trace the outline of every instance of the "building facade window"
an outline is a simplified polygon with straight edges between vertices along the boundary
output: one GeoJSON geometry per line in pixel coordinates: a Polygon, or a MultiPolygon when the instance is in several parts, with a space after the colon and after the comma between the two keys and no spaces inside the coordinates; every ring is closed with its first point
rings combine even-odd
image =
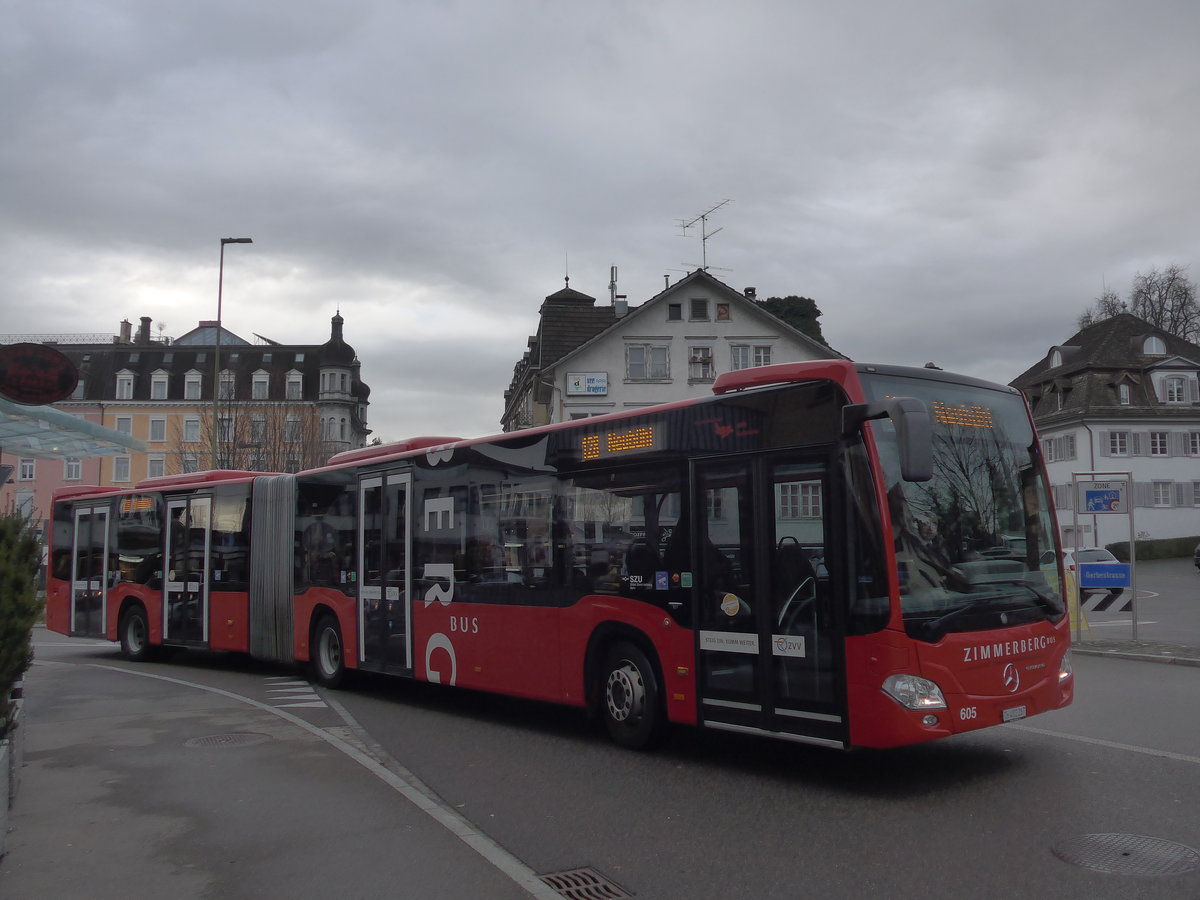
{"type": "Polygon", "coordinates": [[[236,399],[235,394],[235,378],[234,373],[228,370],[222,370],[219,379],[219,398],[225,400],[231,400],[236,399]]]}
{"type": "Polygon", "coordinates": [[[189,417],[184,420],[183,431],[183,439],[185,443],[194,443],[200,441],[200,420],[196,417],[189,417]]]}
{"type": "Polygon", "coordinates": [[[694,298],[689,301],[689,321],[709,321],[709,301],[706,299],[694,298]]]}
{"type": "Polygon", "coordinates": [[[1194,481],[1192,484],[1192,506],[1200,506],[1200,481],[1194,481]]]}
{"type": "Polygon", "coordinates": [[[164,442],[166,439],[166,419],[162,417],[151,417],[149,424],[149,441],[154,442],[164,442]]]}
{"type": "Polygon", "coordinates": [[[628,344],[626,348],[626,377],[631,380],[663,380],[669,378],[669,347],[664,345],[640,344],[628,344]]]}
{"type": "Polygon", "coordinates": [[[168,399],[168,373],[159,369],[153,373],[151,377],[151,400],[164,400],[168,399]]]}
{"type": "Polygon", "coordinates": [[[185,383],[184,400],[201,400],[202,378],[202,374],[194,370],[185,373],[185,383]]]}
{"type": "Polygon", "coordinates": [[[747,345],[731,345],[731,371],[741,370],[750,367],[750,347],[747,345]]]}
{"type": "Polygon", "coordinates": [[[126,435],[132,435],[132,417],[128,416],[118,416],[116,419],[115,430],[120,433],[126,435]]]}
{"type": "Polygon", "coordinates": [[[199,463],[198,456],[193,453],[184,453],[182,457],[182,469],[183,473],[193,473],[199,471],[199,463]]]}
{"type": "Polygon", "coordinates": [[[251,444],[260,445],[266,441],[266,429],[267,425],[265,416],[260,415],[256,415],[251,418],[250,440],[251,444]]]}
{"type": "Polygon", "coordinates": [[[668,303],[667,308],[667,321],[682,321],[683,317],[681,303],[668,303]]]}
{"type": "Polygon", "coordinates": [[[269,373],[261,370],[252,374],[252,389],[251,398],[254,400],[264,400],[268,399],[269,387],[269,373]]]}
{"type": "Polygon", "coordinates": [[[133,372],[123,371],[117,373],[116,380],[116,400],[129,400],[133,398],[134,376],[133,372]]]}
{"type": "Polygon", "coordinates": [[[1123,383],[1118,386],[1118,396],[1120,405],[1130,405],[1131,401],[1130,386],[1127,384],[1123,383]]]}
{"type": "Polygon", "coordinates": [[[113,481],[116,483],[124,483],[130,481],[130,457],[126,456],[118,456],[113,458],[113,481]]]}
{"type": "Polygon", "coordinates": [[[1164,457],[1168,455],[1168,432],[1162,431],[1152,431],[1150,434],[1150,455],[1164,457]]]}
{"type": "Polygon", "coordinates": [[[289,443],[298,443],[301,439],[301,419],[297,416],[288,416],[285,425],[285,441],[289,443]]]}
{"type": "Polygon", "coordinates": [[[1165,355],[1166,351],[1165,343],[1161,337],[1155,336],[1151,336],[1146,338],[1143,344],[1143,353],[1150,355],[1165,355]]]}
{"type": "Polygon", "coordinates": [[[1189,454],[1193,456],[1200,456],[1200,432],[1194,431],[1189,433],[1189,454]]]}
{"type": "Polygon", "coordinates": [[[814,518],[818,519],[822,516],[821,487],[820,482],[795,482],[779,484],[779,508],[784,519],[814,518]]]}
{"type": "Polygon", "coordinates": [[[1129,456],[1129,433],[1124,431],[1115,431],[1109,433],[1109,456],[1129,456]]]}
{"type": "Polygon", "coordinates": [[[153,455],[148,457],[147,464],[147,471],[148,477],[160,477],[165,475],[165,458],[160,455],[153,455]]]}
{"type": "Polygon", "coordinates": [[[754,364],[756,367],[770,365],[772,356],[772,349],[769,345],[754,346],[754,364]]]}
{"type": "Polygon", "coordinates": [[[689,381],[711,381],[715,378],[712,352],[712,348],[707,346],[694,346],[689,349],[689,381]]]}
{"type": "Polygon", "coordinates": [[[1155,481],[1152,483],[1153,497],[1153,505],[1156,507],[1171,507],[1171,496],[1172,482],[1168,481],[1155,481]]]}
{"type": "Polygon", "coordinates": [[[36,479],[36,460],[31,458],[20,458],[18,466],[18,481],[31,481],[36,479]]]}
{"type": "Polygon", "coordinates": [[[64,460],[64,474],[63,476],[65,481],[77,481],[82,479],[82,469],[81,460],[77,458],[68,458],[64,460]]]}
{"type": "Polygon", "coordinates": [[[1165,399],[1167,403],[1174,404],[1178,404],[1187,402],[1187,392],[1185,378],[1178,376],[1171,376],[1165,382],[1165,399]]]}
{"type": "Polygon", "coordinates": [[[286,399],[291,400],[298,400],[302,399],[302,374],[293,370],[287,374],[286,385],[286,399]]]}

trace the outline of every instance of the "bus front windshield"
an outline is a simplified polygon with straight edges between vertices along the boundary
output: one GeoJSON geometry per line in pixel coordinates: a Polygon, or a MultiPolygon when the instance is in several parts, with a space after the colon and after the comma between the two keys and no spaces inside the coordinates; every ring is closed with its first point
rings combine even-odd
{"type": "Polygon", "coordinates": [[[1046,620],[1060,621],[1065,610],[1059,576],[1050,503],[1024,401],[1018,394],[974,384],[879,374],[863,376],[870,399],[916,397],[930,409],[933,444],[932,478],[925,482],[905,482],[900,476],[895,427],[888,418],[871,423],[883,463],[894,540],[903,617],[907,631],[912,637],[936,643],[947,633],[975,631],[1046,620]]]}

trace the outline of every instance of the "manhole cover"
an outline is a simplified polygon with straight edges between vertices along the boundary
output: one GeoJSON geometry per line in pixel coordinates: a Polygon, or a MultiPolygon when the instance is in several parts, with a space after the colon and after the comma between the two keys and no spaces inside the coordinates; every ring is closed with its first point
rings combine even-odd
{"type": "Polygon", "coordinates": [[[243,747],[259,744],[272,740],[269,735],[258,733],[230,733],[205,736],[188,739],[184,745],[188,747],[213,748],[243,747]]]}
{"type": "Polygon", "coordinates": [[[1131,834],[1110,833],[1084,835],[1063,841],[1052,848],[1054,855],[1066,862],[1102,872],[1133,875],[1153,876],[1174,875],[1190,872],[1200,867],[1200,853],[1186,846],[1161,839],[1131,834]]]}
{"type": "Polygon", "coordinates": [[[542,882],[568,900],[612,900],[612,898],[626,898],[634,896],[591,867],[583,867],[575,869],[539,876],[542,882]]]}

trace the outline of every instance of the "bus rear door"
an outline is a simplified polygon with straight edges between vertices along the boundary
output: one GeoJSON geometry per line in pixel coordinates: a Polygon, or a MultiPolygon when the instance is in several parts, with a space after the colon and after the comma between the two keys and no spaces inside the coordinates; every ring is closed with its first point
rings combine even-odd
{"type": "Polygon", "coordinates": [[[107,503],[103,505],[80,505],[74,509],[74,539],[72,555],[71,633],[77,635],[104,636],[106,623],[106,609],[105,598],[109,577],[109,507],[107,503]]]}
{"type": "Polygon", "coordinates": [[[694,466],[694,515],[697,521],[698,582],[696,588],[701,719],[709,727],[769,734],[808,743],[842,747],[847,737],[839,673],[843,660],[826,559],[828,477],[825,461],[803,461],[788,457],[727,460],[699,463],[694,466]]]}
{"type": "Polygon", "coordinates": [[[410,596],[409,558],[410,554],[410,473],[391,472],[360,479],[359,587],[359,630],[360,663],[364,668],[393,672],[411,671],[410,596]]]}

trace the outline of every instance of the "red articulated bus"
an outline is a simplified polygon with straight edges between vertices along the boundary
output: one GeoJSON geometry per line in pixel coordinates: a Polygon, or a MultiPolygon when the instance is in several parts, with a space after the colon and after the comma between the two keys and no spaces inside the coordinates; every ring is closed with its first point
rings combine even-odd
{"type": "Polygon", "coordinates": [[[149,479],[130,489],[76,488],[56,493],[46,624],[57,632],[119,640],[125,657],[140,661],[165,646],[241,651],[264,660],[309,663],[319,683],[336,687],[349,671],[364,670],[590,708],[619,743],[636,748],[652,745],[668,723],[707,726],[839,748],[903,746],[1019,719],[1069,704],[1073,687],[1057,528],[1031,418],[1021,395],[1011,388],[933,370],[821,361],[740,370],[719,377],[709,397],[478,439],[424,438],[338,454],[325,467],[292,475],[215,471],[149,479]]]}

